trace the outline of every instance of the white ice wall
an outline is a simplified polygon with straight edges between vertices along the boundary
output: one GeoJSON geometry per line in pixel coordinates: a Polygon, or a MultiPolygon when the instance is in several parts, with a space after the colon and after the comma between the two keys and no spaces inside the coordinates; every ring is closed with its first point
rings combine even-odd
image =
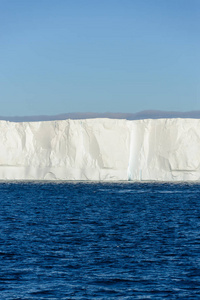
{"type": "Polygon", "coordinates": [[[26,179],[49,180],[53,179],[64,180],[152,180],[165,181],[200,180],[200,120],[190,119],[175,119],[143,120],[135,121],[104,119],[89,119],[87,120],[74,120],[22,123],[15,123],[0,121],[0,179],[26,179]]]}
{"type": "Polygon", "coordinates": [[[131,149],[130,156],[134,156],[134,160],[138,159],[136,168],[132,167],[132,173],[130,177],[131,180],[147,180],[170,181],[177,181],[200,180],[200,120],[190,119],[162,119],[158,120],[146,120],[130,122],[130,126],[138,129],[140,134],[132,135],[134,147],[132,146],[134,155],[131,149]],[[140,136],[137,138],[134,136],[140,136]],[[139,148],[137,145],[138,142],[139,148]]]}

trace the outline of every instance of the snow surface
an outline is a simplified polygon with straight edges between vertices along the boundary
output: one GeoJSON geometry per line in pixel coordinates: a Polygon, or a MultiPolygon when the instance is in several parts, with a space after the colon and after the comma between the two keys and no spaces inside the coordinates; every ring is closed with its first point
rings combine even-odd
{"type": "Polygon", "coordinates": [[[83,120],[73,120],[17,123],[5,121],[0,121],[0,180],[7,180],[120,180],[131,180],[136,181],[140,180],[173,181],[200,181],[200,120],[194,119],[163,119],[153,120],[149,119],[133,121],[112,119],[85,119],[83,120]]]}

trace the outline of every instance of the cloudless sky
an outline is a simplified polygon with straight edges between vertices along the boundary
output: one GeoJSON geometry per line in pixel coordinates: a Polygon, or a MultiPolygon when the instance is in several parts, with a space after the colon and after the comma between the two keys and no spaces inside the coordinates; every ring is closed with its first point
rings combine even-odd
{"type": "Polygon", "coordinates": [[[200,110],[200,0],[194,0],[26,0],[0,0],[0,116],[56,114],[71,112],[136,112],[148,109],[185,111],[192,110],[200,110]]]}

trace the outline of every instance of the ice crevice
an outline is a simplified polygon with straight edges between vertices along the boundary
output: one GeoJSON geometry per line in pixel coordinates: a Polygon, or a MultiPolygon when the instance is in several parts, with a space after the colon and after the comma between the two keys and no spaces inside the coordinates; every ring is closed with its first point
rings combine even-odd
{"type": "Polygon", "coordinates": [[[139,181],[200,181],[200,119],[161,119],[155,120],[149,119],[132,121],[112,119],[84,119],[82,120],[72,120],[16,123],[5,121],[0,121],[0,180],[79,180],[118,181],[122,180],[139,181]]]}

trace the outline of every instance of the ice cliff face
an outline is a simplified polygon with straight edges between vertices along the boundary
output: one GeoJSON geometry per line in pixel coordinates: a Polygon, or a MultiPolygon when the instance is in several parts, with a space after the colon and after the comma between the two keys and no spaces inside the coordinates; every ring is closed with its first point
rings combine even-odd
{"type": "Polygon", "coordinates": [[[135,121],[104,119],[88,119],[83,120],[74,120],[39,122],[32,122],[16,123],[0,121],[0,179],[21,180],[99,180],[150,180],[165,181],[200,180],[200,120],[190,119],[175,119],[143,120],[135,121]]]}

